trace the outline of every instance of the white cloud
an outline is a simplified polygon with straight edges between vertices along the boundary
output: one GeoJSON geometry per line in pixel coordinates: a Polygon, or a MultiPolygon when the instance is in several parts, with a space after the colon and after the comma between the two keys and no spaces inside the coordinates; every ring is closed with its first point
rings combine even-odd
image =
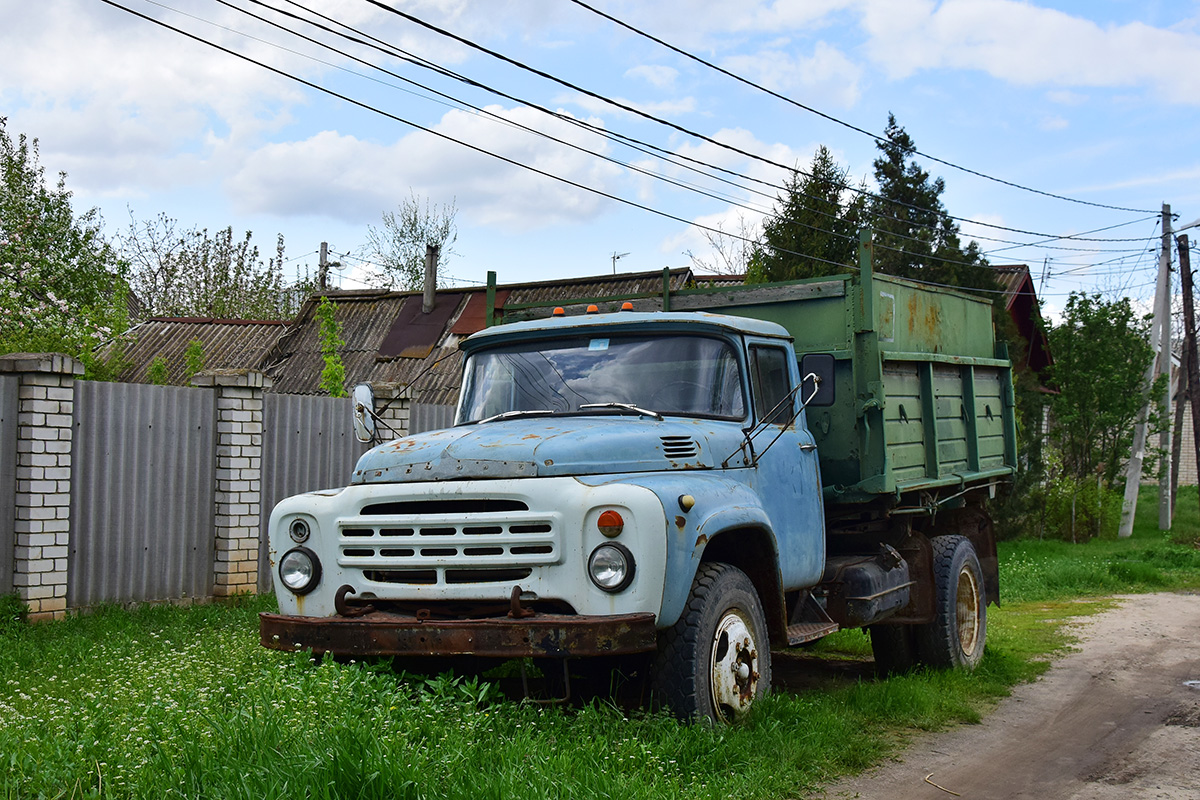
{"type": "Polygon", "coordinates": [[[1140,22],[1106,26],[1059,11],[1012,0],[896,0],[864,0],[863,25],[871,38],[868,48],[872,59],[894,78],[905,78],[919,71],[943,68],[979,69],[1003,81],[1025,86],[1094,87],[1115,88],[1148,86],[1173,103],[1200,104],[1200,36],[1153,27],[1140,22]]]}
{"type": "Polygon", "coordinates": [[[1038,123],[1039,129],[1046,131],[1058,131],[1067,129],[1070,125],[1069,120],[1057,115],[1050,115],[1042,118],[1038,123]]]}
{"type": "Polygon", "coordinates": [[[625,71],[625,77],[639,78],[646,81],[657,88],[668,88],[672,86],[678,76],[678,70],[670,67],[659,65],[640,65],[625,71]]]}
{"type": "Polygon", "coordinates": [[[834,46],[822,41],[817,43],[811,56],[806,56],[775,47],[761,50],[753,55],[730,57],[721,65],[735,74],[741,75],[779,93],[802,92],[807,104],[816,105],[831,102],[843,107],[850,107],[856,103],[860,95],[858,84],[863,70],[834,46]]]}
{"type": "Polygon", "coordinates": [[[558,97],[558,102],[573,104],[592,114],[620,115],[625,117],[637,116],[618,107],[614,103],[634,109],[643,113],[659,117],[670,117],[690,113],[695,110],[695,99],[690,97],[681,97],[666,101],[650,102],[641,102],[619,97],[612,97],[613,104],[582,94],[558,97]]]}
{"type": "MultiPolygon", "coordinates": [[[[266,145],[253,154],[227,187],[246,212],[281,214],[317,213],[352,222],[375,222],[382,211],[393,208],[410,190],[439,204],[454,200],[463,214],[480,224],[525,230],[593,219],[610,205],[596,194],[520,168],[426,132],[414,132],[389,145],[369,142],[329,130],[302,141],[266,145]]],[[[434,130],[514,161],[601,191],[615,192],[624,170],[578,151],[468,112],[451,111],[434,130]]],[[[490,107],[491,112],[590,149],[604,149],[603,140],[568,123],[550,119],[532,109],[490,107]]]]}

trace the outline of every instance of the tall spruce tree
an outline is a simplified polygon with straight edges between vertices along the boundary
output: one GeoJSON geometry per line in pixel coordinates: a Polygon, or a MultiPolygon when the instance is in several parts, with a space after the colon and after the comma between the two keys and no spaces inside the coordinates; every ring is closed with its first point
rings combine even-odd
{"type": "Polygon", "coordinates": [[[958,223],[949,217],[941,199],[945,186],[943,178],[934,179],[914,158],[916,147],[911,137],[897,122],[894,115],[889,114],[883,140],[877,144],[880,154],[873,163],[878,192],[869,202],[869,221],[875,232],[874,264],[877,271],[911,279],[967,288],[994,289],[996,284],[986,261],[975,242],[962,247],[958,223]]]}
{"type": "Polygon", "coordinates": [[[754,248],[750,261],[748,280],[754,282],[792,280],[851,271],[857,260],[857,230],[863,224],[864,206],[861,193],[847,201],[848,169],[839,166],[828,149],[822,145],[816,150],[809,174],[794,172],[785,185],[785,192],[778,197],[775,212],[764,221],[762,241],[754,248]]]}

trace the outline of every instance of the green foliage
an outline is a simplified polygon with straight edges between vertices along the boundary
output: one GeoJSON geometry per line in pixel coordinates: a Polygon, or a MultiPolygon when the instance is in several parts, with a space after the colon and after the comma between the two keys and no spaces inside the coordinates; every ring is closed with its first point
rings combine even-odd
{"type": "Polygon", "coordinates": [[[146,376],[150,384],[154,385],[163,386],[168,385],[169,381],[169,374],[167,361],[164,356],[158,355],[152,361],[147,369],[146,376]]]}
{"type": "Polygon", "coordinates": [[[338,349],[346,343],[341,337],[342,326],[336,319],[336,307],[327,296],[322,296],[316,311],[320,324],[319,331],[320,342],[324,365],[321,375],[320,388],[334,397],[346,397],[347,393],[345,386],[346,378],[344,366],[338,349]]]}
{"type": "Polygon", "coordinates": [[[457,211],[454,202],[438,207],[426,200],[423,209],[419,198],[414,193],[402,202],[396,212],[384,212],[382,229],[368,226],[367,243],[363,249],[363,256],[375,266],[368,274],[371,283],[385,288],[404,290],[420,290],[424,284],[426,250],[428,244],[439,247],[438,278],[443,277],[445,265],[455,253],[453,246],[457,238],[455,219],[457,211]]]}
{"type": "Polygon", "coordinates": [[[1047,536],[1073,542],[1079,542],[1095,537],[1116,534],[1120,523],[1123,498],[1122,494],[1106,487],[1095,478],[1080,479],[1070,475],[1058,474],[1048,480],[1040,493],[1044,506],[1043,533],[1047,536]]]}
{"type": "Polygon", "coordinates": [[[36,140],[30,141],[22,134],[14,141],[6,128],[6,119],[0,116],[0,322],[0,352],[59,352],[74,356],[84,362],[87,377],[103,377],[111,368],[95,354],[100,344],[128,327],[126,267],[101,234],[102,222],[95,208],[75,217],[63,172],[54,187],[47,186],[36,140]]]}
{"type": "MultiPolygon", "coordinates": [[[[999,550],[1004,608],[989,608],[989,644],[983,661],[975,673],[922,671],[886,680],[871,680],[867,638],[859,631],[843,631],[810,650],[777,655],[776,679],[809,674],[793,667],[816,655],[836,668],[817,669],[818,686],[779,688],[741,725],[725,728],[680,724],[665,715],[624,711],[604,702],[577,708],[544,708],[501,700],[493,684],[466,676],[414,677],[367,665],[266,650],[259,645],[257,613],[274,609],[271,596],[189,608],[147,607],[131,612],[109,607],[58,623],[4,626],[15,597],[0,604],[0,797],[217,797],[235,800],[266,797],[451,798],[507,797],[700,799],[819,796],[818,785],[893,755],[914,732],[975,721],[1014,684],[1040,675],[1050,657],[1070,644],[1066,626],[1072,617],[1101,610],[1105,602],[1079,603],[1078,595],[1200,587],[1200,549],[1173,544],[1154,529],[1156,500],[1149,491],[1132,540],[1095,539],[1079,546],[1057,541],[1003,543],[999,550]]],[[[1196,530],[1197,494],[1191,486],[1180,494],[1193,515],[1180,521],[1196,530]]]]}
{"type": "Polygon", "coordinates": [[[1099,474],[1107,487],[1113,487],[1131,452],[1134,424],[1146,400],[1146,372],[1153,356],[1148,340],[1148,323],[1135,317],[1129,298],[1107,301],[1098,296],[1072,292],[1065,309],[1062,324],[1050,330],[1049,339],[1054,358],[1050,376],[1059,393],[1051,397],[1052,424],[1049,438],[1061,454],[1063,473],[1085,482],[1099,474]]]}
{"type": "Polygon", "coordinates": [[[0,636],[14,631],[25,624],[28,613],[28,608],[15,593],[0,595],[0,636]]]}
{"type": "Polygon", "coordinates": [[[941,200],[945,187],[943,178],[933,179],[914,159],[916,147],[911,137],[897,122],[890,113],[882,142],[876,143],[881,155],[874,161],[874,175],[878,194],[869,201],[868,217],[875,232],[874,266],[877,271],[906,278],[967,288],[997,289],[992,273],[975,242],[962,246],[957,223],[950,218],[941,200]]]}
{"type": "Polygon", "coordinates": [[[185,380],[190,381],[197,374],[205,369],[206,356],[203,349],[203,343],[198,339],[194,339],[189,342],[184,354],[185,362],[185,380]]]}
{"type": "Polygon", "coordinates": [[[149,316],[276,320],[294,317],[302,301],[315,289],[315,282],[307,276],[295,285],[286,282],[283,275],[284,243],[282,235],[277,236],[274,256],[264,261],[248,230],[240,239],[235,239],[231,226],[210,235],[207,229],[181,229],[175,219],[161,213],[152,220],[138,221],[131,215],[130,226],[120,239],[121,254],[132,266],[132,284],[149,316]]]}
{"type": "Polygon", "coordinates": [[[861,194],[846,200],[848,170],[839,166],[828,149],[821,145],[814,155],[809,174],[793,173],[785,185],[785,194],[779,196],[773,214],[764,221],[761,242],[753,248],[748,268],[747,282],[784,281],[853,271],[857,264],[858,230],[863,223],[864,202],[861,194]]]}

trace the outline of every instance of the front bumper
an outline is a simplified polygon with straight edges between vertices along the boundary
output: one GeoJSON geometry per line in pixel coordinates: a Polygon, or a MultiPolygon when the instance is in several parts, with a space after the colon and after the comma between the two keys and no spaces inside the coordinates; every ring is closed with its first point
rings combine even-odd
{"type": "Polygon", "coordinates": [[[544,614],[518,619],[500,617],[462,620],[419,619],[414,616],[376,611],[357,617],[308,617],[260,613],[260,641],[264,647],[285,651],[306,650],[356,656],[479,656],[505,658],[544,657],[558,658],[632,654],[653,651],[656,646],[655,614],[647,613],[596,616],[544,614]]]}

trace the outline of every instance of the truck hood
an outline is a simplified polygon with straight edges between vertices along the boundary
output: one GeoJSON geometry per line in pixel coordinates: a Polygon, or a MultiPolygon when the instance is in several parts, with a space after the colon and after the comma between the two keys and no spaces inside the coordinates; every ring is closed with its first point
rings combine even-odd
{"type": "Polygon", "coordinates": [[[359,459],[351,483],[378,483],[576,475],[711,468],[737,449],[742,439],[740,423],[705,420],[658,420],[621,416],[571,417],[517,419],[462,426],[409,436],[373,448],[359,459]]]}

